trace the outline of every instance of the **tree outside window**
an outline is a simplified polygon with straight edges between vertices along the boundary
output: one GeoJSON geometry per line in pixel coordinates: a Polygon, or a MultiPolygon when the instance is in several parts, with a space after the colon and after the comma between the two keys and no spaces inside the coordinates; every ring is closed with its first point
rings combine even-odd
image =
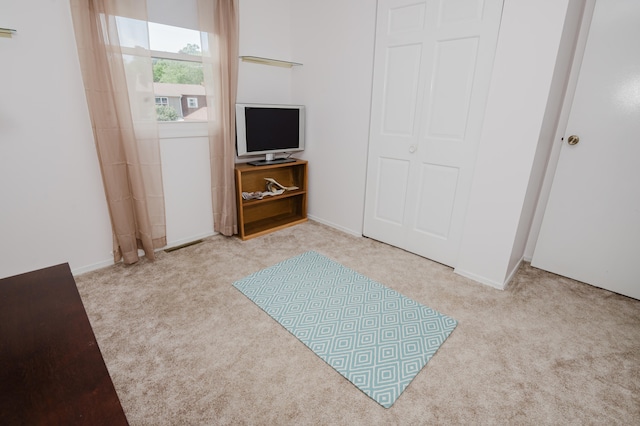
{"type": "Polygon", "coordinates": [[[151,22],[147,22],[123,17],[119,17],[119,37],[124,50],[134,57],[139,46],[148,45],[151,54],[157,121],[199,121],[206,120],[206,98],[204,94],[204,76],[201,59],[202,53],[200,43],[201,35],[199,31],[151,22]]]}

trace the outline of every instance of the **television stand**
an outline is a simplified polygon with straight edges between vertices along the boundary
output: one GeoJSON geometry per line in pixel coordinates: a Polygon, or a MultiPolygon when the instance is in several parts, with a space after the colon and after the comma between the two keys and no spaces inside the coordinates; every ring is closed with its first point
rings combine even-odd
{"type": "Polygon", "coordinates": [[[296,159],[290,158],[281,158],[277,159],[275,158],[271,160],[267,159],[263,160],[252,161],[248,163],[249,165],[256,166],[262,166],[269,165],[282,164],[294,162],[296,161],[296,159]]]}
{"type": "Polygon", "coordinates": [[[241,239],[246,240],[307,221],[307,161],[301,160],[294,160],[293,162],[260,166],[252,166],[246,163],[240,163],[235,165],[236,189],[236,196],[238,211],[238,231],[241,239]],[[296,186],[296,190],[288,190],[279,195],[267,196],[261,199],[253,199],[245,200],[242,196],[243,192],[249,192],[266,191],[266,178],[271,178],[287,187],[296,186]]]}

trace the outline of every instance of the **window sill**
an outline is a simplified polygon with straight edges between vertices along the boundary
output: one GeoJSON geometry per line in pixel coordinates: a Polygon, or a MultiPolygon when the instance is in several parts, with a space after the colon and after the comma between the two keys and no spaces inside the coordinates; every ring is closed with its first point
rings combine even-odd
{"type": "Polygon", "coordinates": [[[158,122],[159,139],[185,138],[198,137],[208,137],[208,123],[205,121],[177,121],[173,122],[158,122]]]}

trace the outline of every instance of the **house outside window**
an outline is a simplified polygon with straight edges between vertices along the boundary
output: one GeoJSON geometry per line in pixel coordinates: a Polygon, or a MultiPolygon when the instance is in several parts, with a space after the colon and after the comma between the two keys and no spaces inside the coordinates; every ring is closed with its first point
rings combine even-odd
{"type": "Polygon", "coordinates": [[[202,64],[201,33],[195,30],[151,22],[141,21],[124,17],[118,17],[118,29],[123,52],[131,56],[136,56],[137,46],[148,44],[151,53],[156,112],[157,120],[162,122],[173,121],[207,121],[207,101],[204,86],[204,78],[202,64]]]}

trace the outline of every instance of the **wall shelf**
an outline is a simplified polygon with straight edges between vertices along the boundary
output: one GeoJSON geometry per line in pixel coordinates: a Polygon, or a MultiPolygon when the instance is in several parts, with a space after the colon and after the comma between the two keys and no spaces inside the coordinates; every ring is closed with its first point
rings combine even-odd
{"type": "Polygon", "coordinates": [[[290,68],[294,66],[300,66],[303,64],[294,62],[274,59],[254,56],[240,56],[240,58],[243,62],[247,62],[265,65],[276,66],[281,67],[290,68]]]}
{"type": "Polygon", "coordinates": [[[4,28],[0,28],[0,37],[11,38],[16,32],[16,30],[14,29],[4,28]]]}

